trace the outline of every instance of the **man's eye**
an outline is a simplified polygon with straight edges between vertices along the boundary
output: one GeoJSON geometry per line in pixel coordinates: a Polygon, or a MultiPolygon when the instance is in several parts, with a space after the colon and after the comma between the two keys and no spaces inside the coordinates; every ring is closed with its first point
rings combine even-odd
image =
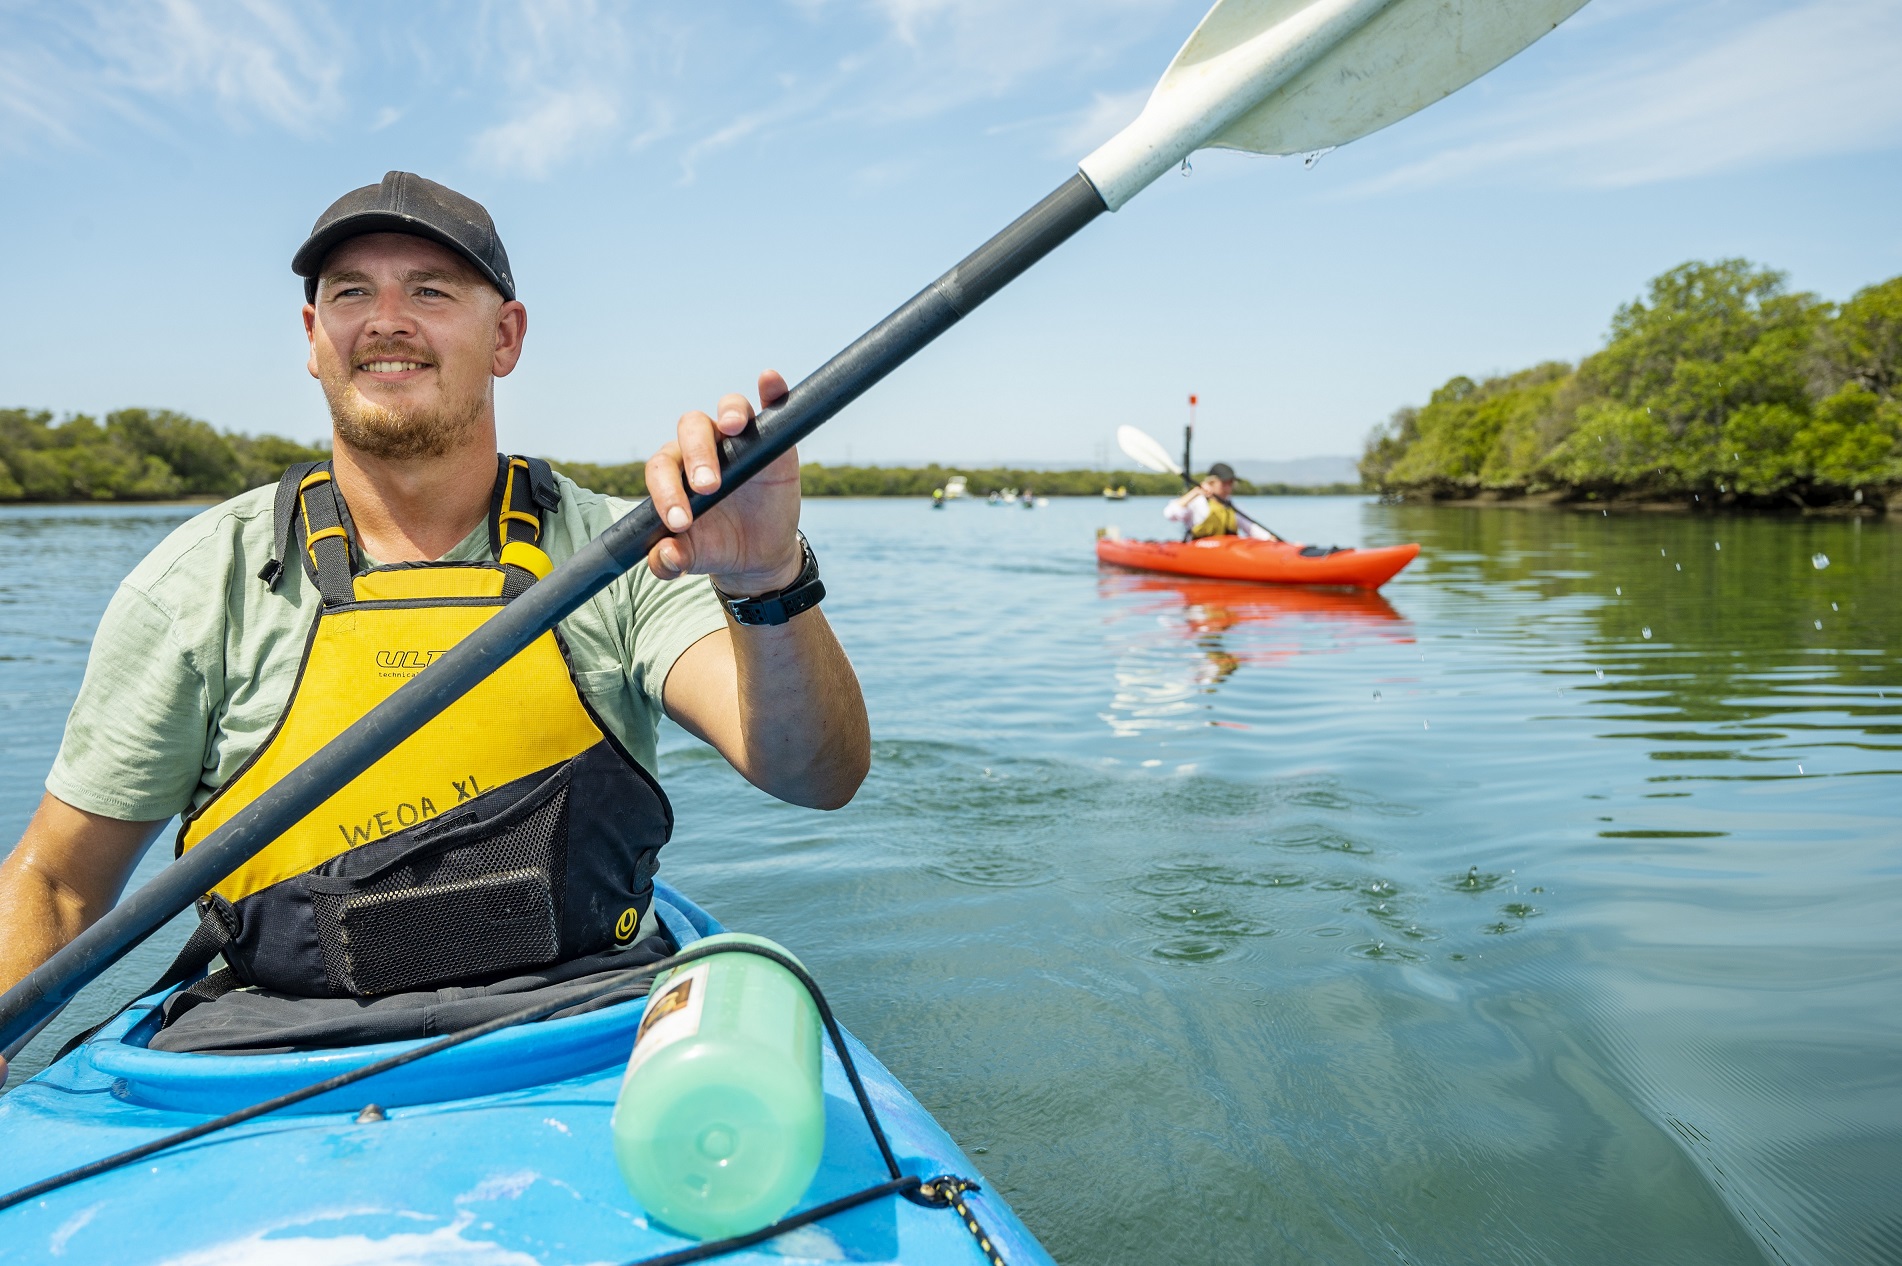
{"type": "Polygon", "coordinates": [[[420,287],[416,292],[419,296],[428,297],[446,297],[445,293],[430,287],[420,287]]]}
{"type": "Polygon", "coordinates": [[[333,293],[333,298],[341,298],[366,294],[367,292],[363,287],[355,286],[351,286],[333,293]]]}

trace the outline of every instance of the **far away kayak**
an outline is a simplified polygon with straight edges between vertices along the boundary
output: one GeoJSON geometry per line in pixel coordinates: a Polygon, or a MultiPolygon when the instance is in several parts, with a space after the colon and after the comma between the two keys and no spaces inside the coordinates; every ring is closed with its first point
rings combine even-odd
{"type": "Polygon", "coordinates": [[[1149,541],[1100,536],[1096,545],[1098,562],[1139,570],[1208,578],[1294,584],[1345,586],[1373,590],[1387,582],[1417,555],[1421,547],[1414,543],[1369,549],[1329,549],[1296,543],[1227,536],[1190,541],[1149,541]]]}

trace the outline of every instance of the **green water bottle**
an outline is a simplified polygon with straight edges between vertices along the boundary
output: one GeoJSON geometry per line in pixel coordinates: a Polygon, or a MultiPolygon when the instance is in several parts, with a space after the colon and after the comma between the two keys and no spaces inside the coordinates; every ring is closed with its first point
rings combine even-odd
{"type": "MultiPolygon", "coordinates": [[[[788,1212],[805,1192],[819,1165],[825,1136],[818,1012],[806,990],[785,967],[757,955],[727,952],[675,969],[655,980],[611,1120],[617,1165],[630,1191],[654,1218],[702,1240],[756,1231],[788,1212]]],[[[693,943],[695,948],[748,943],[786,953],[770,940],[746,934],[725,933],[693,943]]]]}

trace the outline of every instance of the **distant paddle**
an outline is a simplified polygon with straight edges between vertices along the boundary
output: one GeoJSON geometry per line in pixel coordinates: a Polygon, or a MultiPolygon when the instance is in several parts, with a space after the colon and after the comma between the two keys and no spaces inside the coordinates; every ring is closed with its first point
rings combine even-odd
{"type": "MultiPolygon", "coordinates": [[[[1525,48],[1581,6],[1585,0],[1220,0],[1191,34],[1135,121],[1080,163],[1078,174],[792,389],[745,434],[722,443],[724,480],[716,492],[690,494],[692,513],[702,515],[1101,213],[1115,210],[1198,148],[1215,147],[1284,155],[1337,147],[1386,126],[1458,89],[1525,48]]],[[[9,1049],[112,963],[333,795],[508,660],[645,557],[668,533],[649,503],[641,504],[349,728],[0,998],[0,1049],[9,1049]]]]}
{"type": "MultiPolygon", "coordinates": [[[[1155,472],[1175,474],[1181,478],[1186,487],[1199,488],[1200,484],[1152,437],[1131,425],[1122,425],[1117,430],[1117,443],[1131,459],[1155,472]]],[[[1258,528],[1274,540],[1281,541],[1285,539],[1244,512],[1230,500],[1202,488],[1203,494],[1229,507],[1239,519],[1258,528]]]]}

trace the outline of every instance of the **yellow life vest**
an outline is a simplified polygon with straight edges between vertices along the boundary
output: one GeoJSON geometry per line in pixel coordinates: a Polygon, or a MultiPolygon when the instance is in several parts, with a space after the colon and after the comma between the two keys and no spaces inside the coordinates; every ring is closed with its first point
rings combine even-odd
{"type": "Polygon", "coordinates": [[[1239,522],[1235,511],[1231,506],[1204,493],[1203,497],[1206,507],[1206,515],[1191,529],[1191,537],[1195,539],[1239,534],[1239,522]]]}
{"type": "MultiPolygon", "coordinates": [[[[599,720],[577,689],[559,636],[545,634],[222,881],[199,905],[237,980],[303,996],[368,996],[497,977],[631,943],[649,910],[657,851],[671,834],[672,811],[659,787],[599,720]]],[[[358,571],[348,513],[326,463],[294,466],[279,484],[275,557],[260,577],[274,589],[292,548],[322,598],[290,700],[269,737],[229,780],[183,821],[176,846],[181,856],[435,659],[475,631],[552,567],[540,547],[544,514],[559,508],[558,486],[544,462],[500,457],[489,531],[498,562],[402,564],[358,571]]]]}

